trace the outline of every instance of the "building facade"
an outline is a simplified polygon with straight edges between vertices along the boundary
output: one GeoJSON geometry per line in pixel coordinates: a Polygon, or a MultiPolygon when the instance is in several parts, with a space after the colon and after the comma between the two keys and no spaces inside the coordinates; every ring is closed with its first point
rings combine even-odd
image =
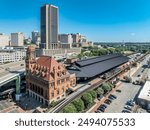
{"type": "Polygon", "coordinates": [[[62,55],[62,56],[66,55],[70,53],[79,54],[81,53],[81,48],[70,48],[62,49],[64,48],[60,49],[37,49],[36,52],[36,56],[38,56],[38,57],[42,55],[49,56],[62,55]]]}
{"type": "Polygon", "coordinates": [[[137,102],[141,107],[146,109],[150,111],[150,81],[146,81],[146,82],[141,91],[137,99],[137,102]]]}
{"type": "Polygon", "coordinates": [[[58,39],[60,43],[67,43],[72,44],[73,43],[73,39],[71,34],[59,34],[59,35],[58,39]]]}
{"type": "Polygon", "coordinates": [[[81,38],[81,35],[78,33],[74,34],[71,34],[73,39],[73,43],[79,43],[81,38]]]}
{"type": "Polygon", "coordinates": [[[24,51],[14,51],[16,52],[12,52],[8,53],[9,52],[5,53],[7,52],[3,53],[5,52],[0,53],[0,63],[3,63],[1,64],[11,62],[15,62],[23,60],[26,56],[26,52],[24,51]]]}
{"type": "Polygon", "coordinates": [[[65,48],[63,49],[68,48],[72,48],[73,39],[71,34],[59,34],[58,39],[60,44],[60,48],[65,48]]]}
{"type": "Polygon", "coordinates": [[[9,45],[10,41],[10,37],[1,33],[0,34],[0,47],[10,46],[9,45]]]}
{"type": "Polygon", "coordinates": [[[11,46],[24,46],[24,34],[19,32],[20,33],[11,33],[11,46]]]}
{"type": "Polygon", "coordinates": [[[75,74],[73,74],[71,75],[66,69],[63,64],[57,62],[54,58],[47,56],[42,56],[37,59],[36,60],[35,53],[35,48],[30,46],[27,51],[26,66],[26,75],[27,91],[29,95],[47,106],[53,101],[56,101],[61,99],[65,97],[66,95],[66,91],[71,87],[76,85],[76,79],[75,74]]]}
{"type": "Polygon", "coordinates": [[[37,31],[33,31],[32,34],[32,42],[35,44],[39,45],[40,41],[40,33],[37,31]]]}
{"type": "Polygon", "coordinates": [[[54,49],[58,47],[58,7],[51,5],[47,4],[41,7],[41,41],[40,48],[47,49],[54,49]]]}

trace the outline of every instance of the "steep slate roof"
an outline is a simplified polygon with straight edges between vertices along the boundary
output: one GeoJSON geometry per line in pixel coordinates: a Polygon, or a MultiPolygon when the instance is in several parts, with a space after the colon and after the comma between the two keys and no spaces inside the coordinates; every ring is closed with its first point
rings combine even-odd
{"type": "Polygon", "coordinates": [[[75,73],[77,77],[81,78],[82,77],[86,77],[90,78],[101,74],[106,72],[123,64],[127,62],[128,62],[129,58],[125,56],[117,54],[113,54],[111,55],[106,55],[94,58],[87,59],[75,62],[75,64],[71,67],[75,69],[68,68],[70,69],[67,70],[71,73],[75,73]]]}

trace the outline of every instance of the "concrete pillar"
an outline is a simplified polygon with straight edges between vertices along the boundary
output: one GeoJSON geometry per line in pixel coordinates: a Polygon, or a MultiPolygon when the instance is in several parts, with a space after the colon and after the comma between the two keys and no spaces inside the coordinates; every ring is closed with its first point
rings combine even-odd
{"type": "Polygon", "coordinates": [[[20,76],[17,76],[16,81],[16,94],[20,94],[20,83],[21,81],[20,76]]]}
{"type": "Polygon", "coordinates": [[[16,101],[19,101],[21,96],[20,91],[20,77],[19,74],[16,78],[16,93],[15,97],[16,101]]]}

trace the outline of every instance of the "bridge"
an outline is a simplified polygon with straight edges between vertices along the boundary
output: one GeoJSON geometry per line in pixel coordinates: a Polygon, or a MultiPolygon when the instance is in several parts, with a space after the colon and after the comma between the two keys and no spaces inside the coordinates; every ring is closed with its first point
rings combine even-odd
{"type": "MultiPolygon", "coordinates": [[[[16,88],[16,95],[19,95],[20,94],[20,90],[21,78],[23,76],[25,76],[25,65],[24,61],[20,61],[18,62],[12,63],[0,65],[0,88],[5,85],[13,81],[15,81],[16,86],[15,90],[16,88]]],[[[2,95],[6,92],[1,92],[0,95],[2,95]]],[[[8,90],[10,90],[11,93],[13,90],[12,88],[8,90]]]]}

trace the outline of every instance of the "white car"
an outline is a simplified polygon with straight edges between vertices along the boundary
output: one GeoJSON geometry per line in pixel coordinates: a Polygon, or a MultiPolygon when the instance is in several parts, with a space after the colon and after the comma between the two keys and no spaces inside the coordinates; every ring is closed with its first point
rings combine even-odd
{"type": "Polygon", "coordinates": [[[128,110],[132,110],[132,107],[128,105],[127,104],[124,108],[128,110]]]}

